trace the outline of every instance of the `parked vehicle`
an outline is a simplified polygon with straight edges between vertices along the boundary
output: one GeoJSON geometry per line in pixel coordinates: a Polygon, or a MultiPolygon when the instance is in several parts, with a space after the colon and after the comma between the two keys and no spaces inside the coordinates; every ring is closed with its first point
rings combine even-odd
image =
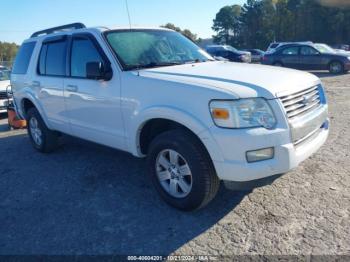
{"type": "Polygon", "coordinates": [[[321,81],[314,75],[298,71],[259,65],[233,63],[215,60],[192,42],[178,33],[167,29],[129,28],[121,29],[87,28],[79,23],[37,32],[29,39],[24,41],[15,60],[11,82],[18,115],[27,120],[29,137],[34,147],[41,152],[51,152],[56,148],[60,132],[131,153],[137,157],[147,157],[150,178],[160,195],[168,204],[183,210],[193,210],[203,207],[213,199],[217,192],[221,179],[227,184],[245,181],[267,182],[272,176],[285,173],[297,166],[320,148],[328,137],[328,107],[321,81]]]}
{"type": "Polygon", "coordinates": [[[287,44],[289,45],[284,45],[276,50],[274,53],[265,54],[262,63],[268,65],[273,65],[305,70],[328,70],[334,74],[344,73],[350,70],[350,56],[346,54],[334,52],[325,49],[313,44],[287,44]]]}
{"type": "Polygon", "coordinates": [[[251,53],[249,52],[241,51],[236,49],[231,46],[227,45],[210,45],[212,46],[207,46],[206,51],[211,55],[214,57],[221,57],[233,62],[239,62],[250,63],[251,61],[251,53]]]}
{"type": "Polygon", "coordinates": [[[7,88],[10,84],[10,71],[4,68],[3,66],[3,69],[0,69],[0,113],[3,113],[7,111],[7,94],[6,90],[7,88]]]}
{"type": "Polygon", "coordinates": [[[259,49],[246,49],[243,51],[250,52],[251,54],[251,61],[254,62],[261,62],[262,59],[265,53],[265,52],[259,49]]]}
{"type": "Polygon", "coordinates": [[[280,47],[284,45],[291,44],[312,44],[312,42],[310,41],[305,41],[303,42],[274,42],[270,44],[266,52],[267,53],[271,53],[278,49],[280,47]]]}

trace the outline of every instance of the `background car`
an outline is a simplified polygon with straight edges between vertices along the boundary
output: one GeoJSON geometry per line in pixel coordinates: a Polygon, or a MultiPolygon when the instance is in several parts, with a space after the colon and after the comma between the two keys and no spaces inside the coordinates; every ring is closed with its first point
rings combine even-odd
{"type": "MultiPolygon", "coordinates": [[[[10,71],[6,69],[0,69],[0,113],[2,113],[6,112],[7,106],[6,101],[7,103],[7,94],[6,90],[7,88],[10,84],[10,71]]],[[[4,66],[3,68],[5,68],[4,66]]]]}
{"type": "Polygon", "coordinates": [[[242,51],[236,49],[231,46],[227,45],[214,45],[210,46],[207,46],[206,51],[211,55],[214,57],[222,57],[229,60],[229,61],[236,62],[241,62],[250,63],[251,61],[251,54],[250,52],[242,51]]]}
{"type": "Polygon", "coordinates": [[[306,70],[328,70],[332,73],[337,74],[349,71],[350,69],[350,56],[346,54],[328,51],[317,47],[317,45],[311,44],[288,44],[282,46],[272,53],[266,53],[261,63],[268,65],[282,66],[292,68],[306,70]]]}
{"type": "Polygon", "coordinates": [[[242,51],[246,51],[251,53],[251,58],[252,62],[261,62],[262,59],[265,53],[265,52],[259,49],[246,49],[242,51]]]}

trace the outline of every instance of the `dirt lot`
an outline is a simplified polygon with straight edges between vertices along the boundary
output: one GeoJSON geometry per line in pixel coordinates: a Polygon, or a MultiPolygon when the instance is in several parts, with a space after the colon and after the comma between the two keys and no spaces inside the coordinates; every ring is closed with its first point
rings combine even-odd
{"type": "Polygon", "coordinates": [[[319,152],[295,170],[281,177],[271,185],[245,193],[235,193],[222,187],[217,198],[205,209],[192,213],[182,213],[169,207],[159,199],[145,173],[143,160],[136,159],[127,154],[75,139],[66,137],[62,148],[50,155],[42,155],[33,150],[24,131],[6,131],[6,119],[0,121],[0,254],[187,254],[220,255],[231,254],[295,254],[313,255],[326,254],[350,254],[350,75],[336,76],[319,73],[325,83],[328,94],[332,126],[329,141],[319,152]]]}

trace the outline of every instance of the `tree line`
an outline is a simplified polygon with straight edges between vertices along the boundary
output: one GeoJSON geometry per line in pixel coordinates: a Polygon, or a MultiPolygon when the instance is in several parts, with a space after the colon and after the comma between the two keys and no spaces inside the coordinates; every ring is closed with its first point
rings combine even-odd
{"type": "Polygon", "coordinates": [[[243,6],[238,5],[226,6],[220,9],[213,21],[213,30],[217,33],[214,37],[214,42],[221,44],[229,44],[237,47],[266,49],[269,44],[274,41],[309,41],[326,43],[331,44],[350,44],[350,1],[337,0],[248,0],[243,6]]]}
{"type": "Polygon", "coordinates": [[[15,43],[11,43],[3,42],[0,41],[0,65],[5,62],[9,62],[11,64],[15,57],[18,49],[18,47],[15,43]]]}

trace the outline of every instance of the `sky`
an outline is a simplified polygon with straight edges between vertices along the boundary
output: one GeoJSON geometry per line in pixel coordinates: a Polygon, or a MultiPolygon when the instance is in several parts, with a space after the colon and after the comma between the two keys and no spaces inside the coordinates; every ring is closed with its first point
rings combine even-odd
{"type": "MultiPolygon", "coordinates": [[[[70,23],[75,22],[81,22],[88,26],[105,26],[109,27],[118,26],[128,26],[128,16],[126,10],[125,0],[19,0],[11,0],[9,1],[2,1],[1,5],[0,22],[0,41],[13,42],[20,44],[23,40],[27,38],[35,31],[70,23]]],[[[211,28],[216,14],[220,8],[226,5],[243,4],[246,0],[127,0],[128,2],[131,20],[132,25],[141,26],[158,26],[171,22],[183,29],[186,28],[197,34],[200,38],[210,38],[213,34],[211,28]]]]}

